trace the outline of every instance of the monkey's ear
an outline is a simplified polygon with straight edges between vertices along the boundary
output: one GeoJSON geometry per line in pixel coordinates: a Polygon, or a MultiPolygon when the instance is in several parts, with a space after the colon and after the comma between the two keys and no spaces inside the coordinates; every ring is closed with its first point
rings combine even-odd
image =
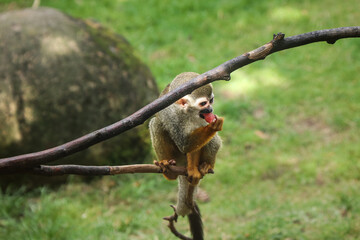
{"type": "Polygon", "coordinates": [[[188,100],[186,98],[182,98],[178,100],[177,99],[176,103],[183,107],[186,107],[188,104],[188,100]]]}

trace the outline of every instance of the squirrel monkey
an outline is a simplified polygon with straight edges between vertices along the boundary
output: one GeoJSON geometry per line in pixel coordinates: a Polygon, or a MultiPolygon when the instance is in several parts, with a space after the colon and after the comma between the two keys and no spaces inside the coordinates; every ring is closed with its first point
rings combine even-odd
{"type": "MultiPolygon", "coordinates": [[[[213,114],[213,110],[212,106],[214,99],[213,89],[210,83],[195,90],[156,114],[151,120],[149,124],[152,143],[158,159],[155,163],[163,169],[165,178],[172,180],[176,179],[177,177],[166,171],[167,166],[171,165],[175,159],[177,165],[187,167],[188,176],[179,176],[179,188],[177,205],[175,209],[177,215],[183,216],[187,215],[189,219],[191,232],[194,239],[203,239],[202,221],[198,207],[194,201],[194,197],[197,185],[203,176],[214,168],[215,161],[217,152],[221,146],[221,139],[216,133],[222,129],[224,119],[213,114]]],[[[163,91],[160,96],[172,91],[183,84],[199,75],[193,72],[186,72],[178,75],[163,91]]]]}

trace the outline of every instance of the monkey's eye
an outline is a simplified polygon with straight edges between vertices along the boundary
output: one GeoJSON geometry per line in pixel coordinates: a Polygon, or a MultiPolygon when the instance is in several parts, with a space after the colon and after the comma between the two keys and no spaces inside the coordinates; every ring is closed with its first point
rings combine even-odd
{"type": "Polygon", "coordinates": [[[208,103],[205,101],[202,102],[198,105],[203,106],[204,106],[208,103]]]}
{"type": "Polygon", "coordinates": [[[212,104],[214,100],[214,98],[211,98],[210,100],[210,104],[212,104]]]}

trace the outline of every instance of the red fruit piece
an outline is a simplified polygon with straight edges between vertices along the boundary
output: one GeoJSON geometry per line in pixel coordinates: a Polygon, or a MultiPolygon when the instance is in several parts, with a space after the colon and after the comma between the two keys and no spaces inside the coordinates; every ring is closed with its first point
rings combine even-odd
{"type": "Polygon", "coordinates": [[[204,113],[203,115],[206,121],[206,122],[210,123],[214,121],[216,118],[214,114],[212,113],[204,113]]]}

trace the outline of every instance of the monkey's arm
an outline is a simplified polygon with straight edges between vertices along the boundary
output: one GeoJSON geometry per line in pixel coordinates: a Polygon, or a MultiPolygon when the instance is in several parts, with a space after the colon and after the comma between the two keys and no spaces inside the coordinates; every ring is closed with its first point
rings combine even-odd
{"type": "Polygon", "coordinates": [[[191,150],[187,154],[187,164],[188,180],[193,186],[198,184],[200,180],[209,170],[214,168],[215,160],[215,156],[221,144],[221,140],[219,140],[219,136],[211,142],[217,142],[217,144],[208,144],[214,137],[217,131],[221,131],[224,119],[222,118],[218,118],[217,121],[213,122],[206,126],[195,130],[191,136],[191,140],[190,138],[189,141],[193,141],[193,146],[191,150]]]}
{"type": "Polygon", "coordinates": [[[189,153],[197,151],[206,145],[215,135],[217,131],[221,131],[223,126],[224,118],[220,117],[218,117],[216,121],[212,122],[206,126],[202,127],[199,128],[193,131],[188,138],[182,150],[186,153],[189,153]]]}

